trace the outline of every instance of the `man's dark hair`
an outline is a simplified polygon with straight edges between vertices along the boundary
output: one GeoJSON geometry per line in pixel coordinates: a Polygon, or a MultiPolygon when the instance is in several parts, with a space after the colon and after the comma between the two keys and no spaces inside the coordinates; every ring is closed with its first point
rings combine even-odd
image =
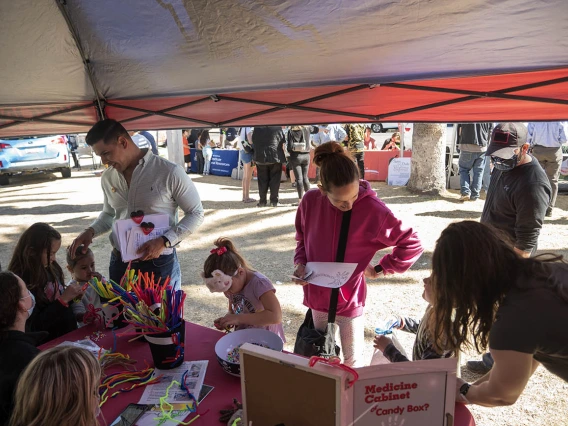
{"type": "Polygon", "coordinates": [[[121,136],[128,136],[128,132],[126,130],[118,121],[111,119],[106,119],[98,122],[90,129],[86,136],[85,140],[88,145],[92,146],[101,140],[106,144],[111,142],[115,142],[121,136]]]}

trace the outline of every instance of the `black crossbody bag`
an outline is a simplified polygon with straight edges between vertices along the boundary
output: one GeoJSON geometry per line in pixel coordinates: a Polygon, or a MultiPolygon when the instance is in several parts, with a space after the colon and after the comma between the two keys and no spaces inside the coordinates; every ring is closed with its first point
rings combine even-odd
{"type": "MultiPolygon", "coordinates": [[[[308,357],[314,356],[331,357],[340,355],[340,347],[336,344],[335,337],[336,326],[335,322],[339,292],[339,288],[332,288],[328,314],[328,324],[324,332],[317,330],[314,326],[313,318],[311,309],[308,309],[303,323],[300,327],[297,334],[294,349],[294,353],[308,357]]],[[[349,227],[351,216],[351,210],[343,213],[336,258],[336,262],[343,262],[344,260],[349,227]]]]}

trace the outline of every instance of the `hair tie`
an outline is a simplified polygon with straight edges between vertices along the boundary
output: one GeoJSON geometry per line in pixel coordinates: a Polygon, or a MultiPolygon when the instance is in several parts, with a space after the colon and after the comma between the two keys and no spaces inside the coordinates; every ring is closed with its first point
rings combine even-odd
{"type": "Polygon", "coordinates": [[[215,248],[211,250],[210,251],[211,254],[215,253],[219,256],[227,252],[227,249],[224,245],[223,247],[215,248]]]}

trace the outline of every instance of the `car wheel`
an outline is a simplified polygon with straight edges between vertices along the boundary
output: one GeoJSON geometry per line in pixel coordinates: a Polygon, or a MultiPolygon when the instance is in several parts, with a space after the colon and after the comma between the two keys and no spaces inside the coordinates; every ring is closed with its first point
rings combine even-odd
{"type": "Polygon", "coordinates": [[[65,168],[62,168],[61,171],[62,178],[70,178],[71,176],[71,168],[69,167],[65,168]]]}
{"type": "Polygon", "coordinates": [[[375,123],[371,124],[372,133],[381,133],[383,130],[382,125],[379,123],[375,123]]]}
{"type": "Polygon", "coordinates": [[[2,186],[9,185],[9,175],[0,175],[0,185],[2,186]]]}

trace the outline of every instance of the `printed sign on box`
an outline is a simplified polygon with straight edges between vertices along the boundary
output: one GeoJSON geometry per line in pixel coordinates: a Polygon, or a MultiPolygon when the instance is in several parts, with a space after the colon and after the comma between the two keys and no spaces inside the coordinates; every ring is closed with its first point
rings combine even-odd
{"type": "Polygon", "coordinates": [[[410,177],[411,169],[411,158],[392,158],[389,164],[388,171],[387,184],[395,186],[405,186],[408,182],[410,177]]]}
{"type": "Polygon", "coordinates": [[[359,380],[354,384],[354,423],[359,426],[367,426],[382,424],[395,426],[404,424],[404,426],[443,425],[445,417],[445,402],[442,396],[445,394],[446,382],[446,372],[430,372],[425,373],[359,380]]]}

